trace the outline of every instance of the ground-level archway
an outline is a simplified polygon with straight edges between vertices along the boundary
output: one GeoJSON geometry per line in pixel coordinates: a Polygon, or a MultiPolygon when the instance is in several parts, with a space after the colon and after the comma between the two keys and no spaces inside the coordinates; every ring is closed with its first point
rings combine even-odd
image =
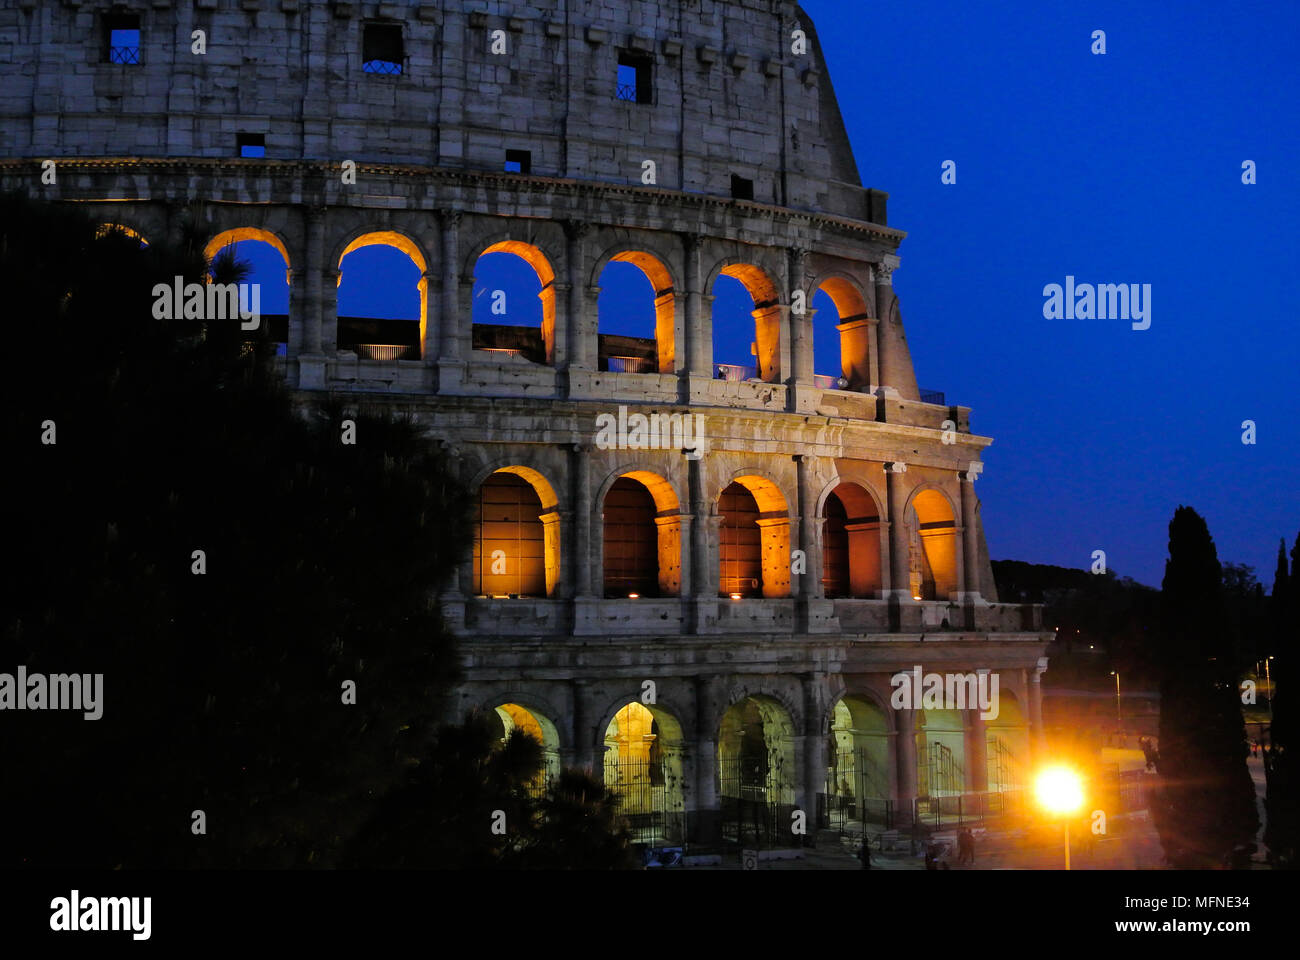
{"type": "Polygon", "coordinates": [[[792,842],[791,829],[795,799],[796,765],[794,745],[794,724],[787,710],[774,698],[759,695],[747,697],[732,705],[723,716],[718,739],[719,792],[723,840],[730,843],[755,843],[761,846],[787,845],[792,842]]]}
{"type": "Polygon", "coordinates": [[[603,775],[606,787],[620,796],[620,810],[635,843],[651,846],[676,846],[684,842],[686,825],[683,770],[683,738],[680,724],[670,713],[655,705],[645,705],[634,701],[626,704],[617,712],[607,727],[604,740],[603,775]]]}
{"type": "Polygon", "coordinates": [[[543,794],[558,777],[561,769],[560,749],[558,733],[554,723],[541,713],[514,702],[497,705],[488,719],[493,723],[496,742],[503,746],[507,737],[517,728],[541,744],[543,752],[543,764],[538,776],[530,787],[535,794],[543,794]]]}
{"type": "Polygon", "coordinates": [[[842,831],[864,829],[868,823],[888,827],[893,825],[893,781],[891,777],[890,722],[888,715],[874,702],[864,697],[846,696],[837,702],[832,712],[826,737],[826,781],[822,823],[842,831]]]}

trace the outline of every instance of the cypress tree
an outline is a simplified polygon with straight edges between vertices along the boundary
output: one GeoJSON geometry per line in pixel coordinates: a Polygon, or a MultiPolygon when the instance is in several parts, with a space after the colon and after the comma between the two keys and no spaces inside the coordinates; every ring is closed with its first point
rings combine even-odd
{"type": "Polygon", "coordinates": [[[1169,526],[1169,553],[1161,596],[1159,771],[1162,785],[1153,803],[1153,814],[1168,861],[1176,867],[1214,867],[1248,857],[1258,825],[1254,786],[1246,765],[1247,748],[1235,666],[1225,626],[1222,569],[1206,523],[1192,508],[1179,506],[1169,526]]]}

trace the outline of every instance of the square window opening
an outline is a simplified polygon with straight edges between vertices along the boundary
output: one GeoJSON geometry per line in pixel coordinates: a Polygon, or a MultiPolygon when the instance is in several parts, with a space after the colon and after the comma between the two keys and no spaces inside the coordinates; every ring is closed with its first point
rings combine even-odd
{"type": "Polygon", "coordinates": [[[237,137],[237,144],[239,151],[239,156],[243,158],[265,158],[265,134],[259,134],[239,133],[237,137]]]}
{"type": "Polygon", "coordinates": [[[531,174],[531,151],[525,150],[508,149],[506,152],[505,173],[531,174]]]}
{"type": "Polygon", "coordinates": [[[652,83],[653,59],[645,55],[627,52],[620,52],[618,58],[616,89],[616,98],[623,101],[648,104],[653,102],[653,87],[652,83]]]}
{"type": "Polygon", "coordinates": [[[754,198],[754,184],[752,179],[738,176],[733,174],[731,177],[731,194],[733,199],[752,201],[754,198]]]}
{"type": "Polygon", "coordinates": [[[103,20],[105,50],[104,59],[110,63],[128,65],[139,65],[140,43],[140,19],[138,15],[130,14],[105,14],[103,20]]]}
{"type": "Polygon", "coordinates": [[[402,75],[405,56],[401,24],[384,24],[373,23],[364,25],[363,40],[363,72],[382,75],[402,75]]]}

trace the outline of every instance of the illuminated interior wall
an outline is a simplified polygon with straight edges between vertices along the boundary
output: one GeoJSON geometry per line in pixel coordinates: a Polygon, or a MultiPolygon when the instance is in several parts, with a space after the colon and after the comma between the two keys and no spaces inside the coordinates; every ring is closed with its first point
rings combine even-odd
{"type": "Polygon", "coordinates": [[[737,478],[724,490],[719,499],[718,510],[723,519],[720,530],[719,559],[720,573],[719,594],[724,597],[737,592],[743,597],[781,598],[790,596],[790,525],[784,497],[771,481],[755,476],[737,478]]]}
{"type": "Polygon", "coordinates": [[[516,727],[539,742],[543,748],[544,764],[538,779],[539,787],[552,782],[558,777],[561,768],[558,733],[553,723],[547,718],[515,703],[508,703],[495,707],[495,713],[501,724],[501,744],[516,727]]]}
{"type": "Polygon", "coordinates": [[[957,581],[957,548],[955,518],[946,498],[935,490],[922,490],[913,501],[914,530],[921,547],[922,599],[944,600],[955,597],[960,587],[957,581]]]}
{"type": "Polygon", "coordinates": [[[882,590],[881,540],[879,511],[873,498],[857,483],[842,483],[828,496],[823,509],[825,524],[823,539],[824,584],[827,597],[877,598],[882,590]]]}
{"type": "Polygon", "coordinates": [[[833,712],[827,747],[827,794],[834,797],[890,799],[892,795],[890,776],[890,734],[888,718],[880,708],[870,701],[862,698],[846,697],[837,703],[833,712]]]}
{"type": "Polygon", "coordinates": [[[604,593],[608,597],[626,597],[630,593],[636,593],[643,597],[657,596],[659,590],[658,553],[659,530],[656,524],[656,510],[653,498],[644,485],[628,477],[620,477],[607,492],[603,508],[604,593]]]}
{"type": "Polygon", "coordinates": [[[495,472],[480,486],[473,556],[473,593],[482,595],[548,597],[553,596],[559,579],[560,530],[558,513],[550,487],[539,474],[520,466],[495,472]]]}
{"type": "MultiPolygon", "coordinates": [[[[682,763],[683,739],[679,722],[660,707],[648,707],[637,702],[630,702],[618,711],[606,730],[603,768],[604,784],[621,797],[620,812],[634,818],[657,814],[683,814],[685,810],[682,763]]],[[[685,820],[670,816],[655,825],[666,833],[658,838],[668,842],[680,842],[685,820]]]]}
{"type": "Polygon", "coordinates": [[[918,796],[942,796],[965,792],[965,734],[962,713],[957,710],[916,710],[914,714],[916,726],[916,747],[918,796]],[[935,776],[935,768],[931,761],[938,751],[931,749],[937,744],[946,749],[946,753],[951,759],[951,775],[940,779],[935,776]]]}
{"type": "Polygon", "coordinates": [[[986,752],[988,768],[988,789],[992,791],[1012,790],[1026,786],[1030,744],[1028,726],[1015,694],[1000,684],[998,701],[999,715],[995,720],[985,720],[986,752]]]}

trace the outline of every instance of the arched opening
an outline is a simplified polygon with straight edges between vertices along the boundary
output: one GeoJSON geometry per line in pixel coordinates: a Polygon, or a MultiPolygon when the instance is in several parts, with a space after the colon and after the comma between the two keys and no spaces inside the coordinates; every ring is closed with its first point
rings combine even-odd
{"type": "Polygon", "coordinates": [[[782,315],[776,286],[762,269],[750,264],[731,264],[722,269],[713,284],[712,329],[715,377],[729,380],[758,380],[775,384],[781,380],[780,353],[782,315]]]}
{"type": "Polygon", "coordinates": [[[1008,690],[999,688],[997,701],[998,717],[985,721],[987,773],[988,790],[996,792],[1013,792],[1021,790],[1026,786],[1026,772],[1029,760],[1029,733],[1026,721],[1015,694],[1008,690]]]}
{"type": "Polygon", "coordinates": [[[826,743],[827,770],[825,792],[825,825],[847,832],[857,832],[868,824],[892,826],[892,784],[890,776],[890,722],[883,710],[867,698],[849,696],[837,702],[831,716],[826,743]]]}
{"type": "Polygon", "coordinates": [[[96,238],[101,238],[111,233],[116,233],[137,241],[142,248],[148,246],[148,241],[137,231],[125,225],[111,222],[105,222],[98,225],[96,232],[96,238]]]}
{"type": "Polygon", "coordinates": [[[518,241],[502,241],[485,248],[475,262],[472,301],[472,345],[474,350],[547,364],[554,363],[556,312],[554,273],[545,255],[536,246],[518,241]]]}
{"type": "Polygon", "coordinates": [[[503,745],[512,731],[518,728],[542,745],[544,762],[538,776],[531,786],[532,792],[537,795],[544,794],[557,777],[561,768],[558,733],[554,724],[545,716],[515,703],[506,703],[496,706],[492,715],[498,744],[503,745]]]}
{"type": "Polygon", "coordinates": [[[912,505],[910,573],[912,595],[917,600],[946,600],[954,598],[959,588],[957,581],[957,551],[955,517],[948,500],[936,490],[926,489],[916,494],[912,505]]]}
{"type": "Polygon", "coordinates": [[[606,493],[603,505],[603,549],[604,595],[608,598],[633,598],[673,596],[680,594],[681,533],[678,500],[670,484],[657,475],[643,471],[634,471],[618,478],[606,493]]]}
{"type": "Polygon", "coordinates": [[[623,251],[610,258],[600,274],[598,305],[598,362],[600,371],[632,373],[673,373],[675,359],[675,297],[671,278],[663,264],[656,258],[641,251],[623,251]]]}
{"type": "Polygon", "coordinates": [[[741,599],[754,597],[777,598],[790,596],[790,542],[789,519],[785,499],[772,481],[756,476],[744,476],[734,481],[723,490],[719,498],[718,512],[721,517],[719,532],[719,596],[741,599]]]}
{"type": "Polygon", "coordinates": [[[795,795],[796,769],[794,747],[794,725],[788,712],[774,698],[752,695],[732,705],[723,716],[718,740],[719,794],[721,802],[723,839],[732,843],[756,842],[766,847],[790,842],[795,795]]]}
{"type": "Polygon", "coordinates": [[[880,519],[875,499],[857,483],[840,483],[827,497],[824,508],[823,562],[824,566],[823,583],[825,596],[829,598],[878,598],[882,589],[880,519]]]}
{"type": "MultiPolygon", "coordinates": [[[[259,316],[259,329],[245,333],[249,340],[264,338],[276,344],[276,355],[286,356],[289,336],[290,289],[292,273],[287,249],[278,236],[261,228],[245,227],[223,231],[212,237],[205,246],[204,255],[210,266],[220,257],[228,257],[248,270],[240,282],[256,287],[256,305],[259,316]]],[[[253,307],[252,297],[240,297],[242,307],[253,307]]],[[[116,225],[106,225],[126,232],[134,237],[139,235],[116,225]]]]}
{"type": "Polygon", "coordinates": [[[873,326],[865,300],[856,286],[844,278],[832,277],[823,282],[812,297],[813,310],[814,363],[819,387],[838,387],[838,380],[848,381],[842,389],[860,390],[871,385],[870,358],[872,351],[873,326]]]}
{"type": "Polygon", "coordinates": [[[915,710],[918,816],[923,822],[940,822],[958,814],[959,796],[966,791],[965,754],[965,733],[962,712],[954,709],[915,710]]]}
{"type": "Polygon", "coordinates": [[[507,467],[493,473],[480,485],[473,559],[473,591],[476,595],[499,599],[553,597],[559,576],[559,518],[554,494],[549,484],[539,473],[524,467],[507,467]]]}
{"type": "Polygon", "coordinates": [[[684,742],[680,725],[672,715],[658,707],[629,702],[617,712],[606,729],[604,743],[603,775],[605,786],[621,797],[620,810],[636,843],[651,846],[680,845],[685,837],[685,809],[682,759],[684,742]]]}
{"type": "Polygon", "coordinates": [[[411,239],[397,232],[381,231],[366,234],[351,241],[340,256],[337,313],[337,344],[339,349],[351,351],[361,358],[379,360],[417,360],[421,357],[427,322],[427,264],[420,250],[411,239]]]}

